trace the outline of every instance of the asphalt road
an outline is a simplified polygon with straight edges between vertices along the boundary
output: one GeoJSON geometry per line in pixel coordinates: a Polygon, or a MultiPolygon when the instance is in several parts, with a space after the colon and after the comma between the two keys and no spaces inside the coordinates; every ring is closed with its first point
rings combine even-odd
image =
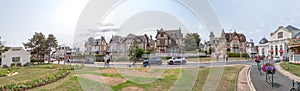
{"type": "MultiPolygon", "coordinates": [[[[292,80],[285,76],[279,72],[276,72],[273,76],[273,87],[266,82],[266,76],[264,72],[262,70],[262,75],[259,74],[258,67],[257,65],[252,65],[251,68],[250,75],[252,82],[254,86],[257,91],[289,91],[291,89],[292,85],[292,80]]],[[[275,62],[270,62],[273,63],[275,62]]]]}
{"type": "MultiPolygon", "coordinates": [[[[229,65],[244,64],[251,64],[251,62],[250,61],[246,61],[246,60],[241,61],[233,60],[235,61],[221,62],[222,61],[218,62],[192,62],[182,65],[169,65],[165,64],[159,65],[151,65],[152,68],[195,68],[203,66],[205,67],[210,66],[222,66],[229,65]]],[[[111,63],[110,66],[111,67],[124,68],[128,68],[129,63],[120,63],[114,62],[116,63],[111,63]]],[[[102,63],[98,64],[85,64],[85,66],[94,67],[104,67],[104,64],[102,63]]],[[[141,67],[142,64],[140,63],[141,64],[137,64],[136,63],[137,67],[141,67]]]]}

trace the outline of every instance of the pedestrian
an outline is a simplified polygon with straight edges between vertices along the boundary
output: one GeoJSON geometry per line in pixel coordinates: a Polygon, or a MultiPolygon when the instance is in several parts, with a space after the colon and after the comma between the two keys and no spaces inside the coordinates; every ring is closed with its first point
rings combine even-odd
{"type": "Polygon", "coordinates": [[[108,54],[107,56],[107,63],[106,63],[108,68],[109,65],[109,61],[110,63],[111,58],[108,54]]]}
{"type": "Polygon", "coordinates": [[[225,60],[228,61],[228,55],[225,55],[225,60]]]}
{"type": "Polygon", "coordinates": [[[107,67],[107,56],[104,56],[104,67],[107,67]]]}

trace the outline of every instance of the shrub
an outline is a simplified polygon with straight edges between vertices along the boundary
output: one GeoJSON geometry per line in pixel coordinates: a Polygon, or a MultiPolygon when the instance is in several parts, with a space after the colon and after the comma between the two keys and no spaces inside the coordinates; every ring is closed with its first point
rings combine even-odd
{"type": "Polygon", "coordinates": [[[244,53],[243,54],[237,53],[227,53],[228,57],[238,57],[242,56],[243,57],[247,57],[248,54],[244,53]]]}
{"type": "Polygon", "coordinates": [[[2,68],[10,68],[6,65],[3,65],[2,68]]]}
{"type": "Polygon", "coordinates": [[[26,62],[23,66],[30,66],[30,62],[26,62]]]}

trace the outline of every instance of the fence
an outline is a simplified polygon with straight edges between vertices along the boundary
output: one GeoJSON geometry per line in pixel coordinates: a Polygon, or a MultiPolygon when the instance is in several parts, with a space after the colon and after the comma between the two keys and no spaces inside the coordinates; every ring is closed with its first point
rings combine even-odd
{"type": "Polygon", "coordinates": [[[289,62],[294,63],[300,64],[300,54],[293,54],[290,59],[289,62]]]}
{"type": "Polygon", "coordinates": [[[189,57],[193,57],[206,56],[206,54],[204,53],[158,53],[154,54],[144,54],[143,56],[144,58],[155,57],[169,57],[178,56],[189,57]]]}

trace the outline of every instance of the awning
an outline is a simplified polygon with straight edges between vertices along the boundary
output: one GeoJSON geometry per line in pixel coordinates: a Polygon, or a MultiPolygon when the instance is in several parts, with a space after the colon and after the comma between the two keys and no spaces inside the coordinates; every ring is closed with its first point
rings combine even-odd
{"type": "Polygon", "coordinates": [[[277,51],[280,52],[281,52],[281,53],[285,51],[281,50],[277,51]]]}
{"type": "Polygon", "coordinates": [[[269,52],[274,52],[274,50],[269,50],[269,52]]]}

